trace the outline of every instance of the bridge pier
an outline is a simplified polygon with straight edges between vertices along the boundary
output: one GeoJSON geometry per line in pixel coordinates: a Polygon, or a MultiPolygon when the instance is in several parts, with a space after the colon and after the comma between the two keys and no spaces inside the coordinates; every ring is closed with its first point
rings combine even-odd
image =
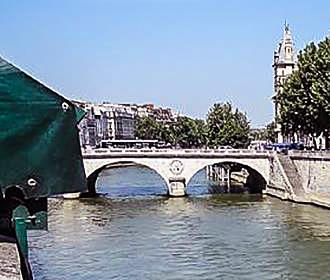
{"type": "Polygon", "coordinates": [[[168,195],[172,197],[180,197],[185,196],[187,195],[186,190],[186,182],[185,178],[169,178],[169,180],[168,195]]]}

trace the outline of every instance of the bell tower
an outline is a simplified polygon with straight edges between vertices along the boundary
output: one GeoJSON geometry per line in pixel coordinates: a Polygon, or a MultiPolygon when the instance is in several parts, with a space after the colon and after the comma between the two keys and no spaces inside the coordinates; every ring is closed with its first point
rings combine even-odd
{"type": "MultiPolygon", "coordinates": [[[[273,97],[275,118],[279,115],[279,106],[277,101],[277,97],[281,90],[281,87],[288,76],[295,70],[296,66],[296,61],[291,31],[288,24],[285,22],[283,33],[283,37],[276,50],[274,51],[273,64],[272,66],[274,71],[274,93],[273,97]]],[[[281,128],[279,124],[276,125],[277,139],[277,143],[282,143],[288,140],[283,136],[281,132],[281,128]]]]}

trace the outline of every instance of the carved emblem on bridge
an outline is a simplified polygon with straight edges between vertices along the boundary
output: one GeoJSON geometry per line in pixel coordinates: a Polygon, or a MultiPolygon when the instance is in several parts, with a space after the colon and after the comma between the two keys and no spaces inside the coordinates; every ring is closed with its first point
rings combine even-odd
{"type": "Polygon", "coordinates": [[[175,175],[180,175],[182,172],[184,167],[182,162],[179,160],[175,160],[171,162],[170,167],[171,172],[175,175]]]}

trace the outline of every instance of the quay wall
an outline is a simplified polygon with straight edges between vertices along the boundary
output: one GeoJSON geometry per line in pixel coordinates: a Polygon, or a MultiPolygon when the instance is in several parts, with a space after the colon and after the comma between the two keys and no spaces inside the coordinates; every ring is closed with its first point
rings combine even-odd
{"type": "Polygon", "coordinates": [[[267,189],[263,191],[263,193],[277,197],[284,200],[288,199],[292,199],[292,197],[291,188],[287,177],[286,179],[285,173],[276,156],[272,158],[270,158],[269,182],[266,188],[267,189]]]}
{"type": "Polygon", "coordinates": [[[270,195],[286,200],[303,203],[308,203],[330,208],[330,152],[316,152],[290,151],[288,156],[293,164],[295,171],[285,169],[276,155],[270,159],[270,168],[269,173],[270,181],[263,193],[270,195]],[[296,180],[292,180],[293,177],[296,180]]]}
{"type": "Polygon", "coordinates": [[[330,152],[313,152],[307,153],[301,152],[299,153],[291,153],[290,157],[296,166],[302,181],[302,184],[306,193],[330,193],[330,152]]]}

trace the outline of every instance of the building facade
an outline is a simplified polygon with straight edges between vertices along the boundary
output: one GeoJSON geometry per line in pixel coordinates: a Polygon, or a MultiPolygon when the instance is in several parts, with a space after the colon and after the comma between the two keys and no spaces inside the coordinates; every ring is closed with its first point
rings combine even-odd
{"type": "Polygon", "coordinates": [[[171,109],[158,107],[152,104],[144,104],[140,105],[134,104],[115,104],[111,103],[95,104],[88,102],[72,100],[72,102],[84,110],[85,110],[86,114],[82,121],[79,124],[79,136],[81,145],[84,149],[100,147],[102,140],[132,140],[136,139],[136,135],[135,130],[137,117],[153,117],[157,122],[168,123],[173,122],[177,120],[178,114],[171,109]]]}
{"type": "Polygon", "coordinates": [[[104,112],[105,116],[106,114],[107,120],[108,132],[108,136],[106,140],[130,140],[135,139],[135,133],[136,111],[128,107],[115,105],[103,104],[104,112]]]}
{"type": "Polygon", "coordinates": [[[108,139],[109,135],[108,122],[108,118],[101,107],[87,102],[77,101],[73,101],[73,103],[83,109],[86,113],[84,117],[78,125],[80,142],[82,147],[95,147],[103,140],[108,139]]]}

